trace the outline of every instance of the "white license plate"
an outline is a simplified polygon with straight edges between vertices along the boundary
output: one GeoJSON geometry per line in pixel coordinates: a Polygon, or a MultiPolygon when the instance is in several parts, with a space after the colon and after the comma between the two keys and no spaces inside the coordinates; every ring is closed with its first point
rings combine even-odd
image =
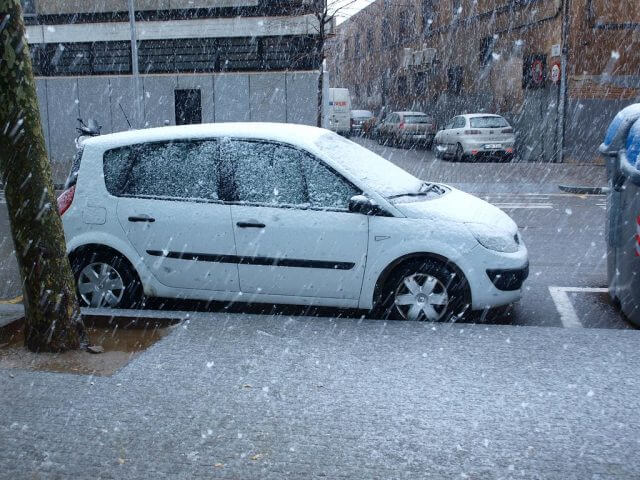
{"type": "Polygon", "coordinates": [[[502,149],[502,145],[500,144],[486,144],[485,147],[485,149],[502,149]]]}

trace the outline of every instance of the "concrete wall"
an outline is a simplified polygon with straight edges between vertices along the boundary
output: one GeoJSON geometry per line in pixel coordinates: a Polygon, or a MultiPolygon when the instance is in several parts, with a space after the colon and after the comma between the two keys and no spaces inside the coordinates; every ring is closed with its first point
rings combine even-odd
{"type": "MultiPolygon", "coordinates": [[[[175,100],[174,89],[179,88],[196,88],[201,90],[202,122],[265,121],[316,125],[316,97],[318,74],[311,72],[274,73],[198,75],[154,75],[142,76],[138,96],[143,99],[144,113],[143,126],[150,127],[175,124],[175,100]]],[[[66,178],[75,149],[77,118],[94,118],[103,126],[102,133],[110,133],[129,129],[127,119],[134,124],[134,101],[136,96],[132,76],[106,77],[78,77],[38,78],[36,83],[45,138],[54,174],[54,182],[61,183],[66,178]]]]}

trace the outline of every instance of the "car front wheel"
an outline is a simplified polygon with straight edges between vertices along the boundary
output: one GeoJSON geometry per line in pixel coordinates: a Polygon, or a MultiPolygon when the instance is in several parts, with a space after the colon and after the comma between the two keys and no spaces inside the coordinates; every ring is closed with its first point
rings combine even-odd
{"type": "Polygon", "coordinates": [[[391,318],[415,321],[429,321],[434,322],[461,319],[470,309],[469,291],[467,281],[451,267],[438,261],[430,259],[411,261],[399,268],[390,276],[385,287],[382,300],[382,313],[385,318],[391,318]]]}

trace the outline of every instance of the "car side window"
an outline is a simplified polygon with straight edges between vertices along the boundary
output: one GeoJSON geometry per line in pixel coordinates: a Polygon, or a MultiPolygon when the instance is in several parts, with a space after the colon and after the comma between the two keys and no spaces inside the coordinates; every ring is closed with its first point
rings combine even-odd
{"type": "Polygon", "coordinates": [[[454,123],[453,128],[457,129],[460,128],[464,128],[466,123],[466,121],[464,117],[456,117],[454,123]]]}
{"type": "Polygon", "coordinates": [[[357,188],[316,159],[307,154],[302,159],[302,165],[305,176],[309,200],[311,207],[338,209],[348,210],[349,200],[355,195],[361,193],[357,188]]]}
{"type": "Polygon", "coordinates": [[[233,187],[231,191],[229,200],[233,201],[273,205],[296,206],[308,204],[303,174],[300,161],[304,153],[294,148],[279,144],[266,142],[228,139],[222,139],[221,144],[221,158],[223,162],[228,164],[233,172],[233,187]]]}
{"type": "Polygon", "coordinates": [[[110,194],[117,196],[126,196],[167,199],[180,199],[196,201],[205,201],[218,200],[218,185],[219,181],[217,165],[218,143],[213,140],[193,141],[163,142],[135,145],[109,150],[103,155],[104,176],[105,184],[110,194]]]}

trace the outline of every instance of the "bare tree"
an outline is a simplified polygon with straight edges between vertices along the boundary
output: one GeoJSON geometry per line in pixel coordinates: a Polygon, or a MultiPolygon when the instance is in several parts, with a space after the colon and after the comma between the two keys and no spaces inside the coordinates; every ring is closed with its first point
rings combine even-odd
{"type": "Polygon", "coordinates": [[[361,3],[361,0],[311,0],[313,9],[313,13],[317,20],[317,32],[314,53],[315,58],[320,59],[321,66],[318,83],[317,94],[317,126],[322,128],[323,93],[324,87],[324,72],[325,46],[328,36],[333,33],[333,28],[337,17],[345,13],[357,3],[361,3]]]}
{"type": "Polygon", "coordinates": [[[86,344],[86,336],[80,313],[72,272],[66,252],[62,222],[57,210],[50,165],[47,156],[41,125],[31,61],[25,36],[20,0],[0,0],[0,173],[5,192],[12,234],[23,287],[25,312],[25,345],[32,351],[62,351],[79,348],[86,344]]]}

